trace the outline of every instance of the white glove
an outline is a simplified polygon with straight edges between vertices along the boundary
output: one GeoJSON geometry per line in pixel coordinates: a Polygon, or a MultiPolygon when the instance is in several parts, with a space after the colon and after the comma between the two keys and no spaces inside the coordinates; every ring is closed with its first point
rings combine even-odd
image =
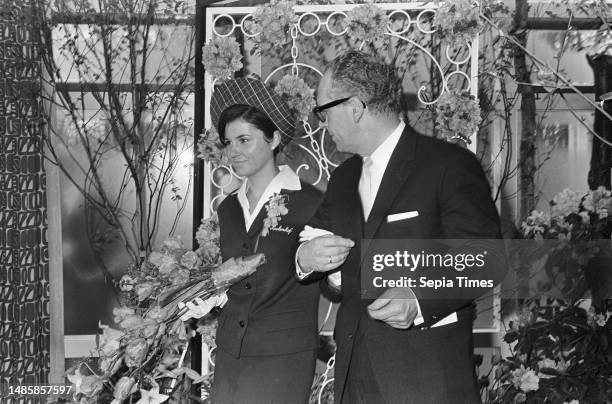
{"type": "Polygon", "coordinates": [[[328,281],[330,285],[338,289],[340,289],[341,285],[341,271],[337,271],[330,274],[328,274],[328,281]]]}
{"type": "Polygon", "coordinates": [[[228,299],[226,293],[220,293],[222,294],[215,295],[203,301],[201,298],[196,298],[193,300],[186,303],[180,302],[178,304],[179,310],[182,310],[186,306],[189,310],[180,317],[182,321],[186,321],[193,317],[198,319],[206,315],[215,307],[223,307],[228,299]]]}
{"type": "Polygon", "coordinates": [[[299,242],[302,243],[306,241],[309,241],[317,237],[325,235],[333,235],[333,233],[329,231],[317,228],[314,228],[310,226],[306,225],[304,229],[300,232],[299,237],[299,242]]]}

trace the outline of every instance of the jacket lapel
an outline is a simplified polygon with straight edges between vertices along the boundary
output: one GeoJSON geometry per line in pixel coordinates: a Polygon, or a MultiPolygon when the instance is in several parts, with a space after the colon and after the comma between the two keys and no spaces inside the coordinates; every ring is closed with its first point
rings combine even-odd
{"type": "MultiPolygon", "coordinates": [[[[358,248],[354,248],[350,253],[360,255],[360,250],[359,246],[363,237],[364,219],[363,210],[358,188],[362,169],[362,161],[360,157],[356,155],[347,160],[344,164],[349,165],[343,177],[337,181],[337,186],[335,194],[341,207],[339,210],[341,214],[337,216],[334,226],[334,233],[346,238],[353,240],[358,248]]],[[[351,272],[358,272],[360,266],[344,265],[341,270],[351,272]]],[[[357,260],[361,259],[358,256],[357,260]]]]}
{"type": "Polygon", "coordinates": [[[263,227],[264,218],[267,216],[267,211],[266,207],[268,202],[266,202],[258,213],[256,217],[252,223],[250,229],[249,227],[248,234],[249,238],[255,237],[259,235],[263,227]]]}
{"type": "Polygon", "coordinates": [[[237,195],[229,195],[225,198],[228,198],[228,208],[230,212],[228,219],[230,222],[230,227],[238,231],[240,237],[246,236],[247,232],[245,226],[245,221],[241,206],[240,205],[236,196],[237,195]]]}
{"type": "Polygon", "coordinates": [[[364,228],[364,239],[371,239],[385,220],[391,206],[405,181],[409,177],[416,156],[415,151],[416,137],[410,128],[406,126],[392,154],[383,176],[376,198],[369,216],[364,228]]]}

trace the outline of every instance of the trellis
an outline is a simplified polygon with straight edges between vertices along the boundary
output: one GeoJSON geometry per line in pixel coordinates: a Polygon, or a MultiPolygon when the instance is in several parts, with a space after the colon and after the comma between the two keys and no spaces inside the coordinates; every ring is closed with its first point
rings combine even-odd
{"type": "MultiPolygon", "coordinates": [[[[465,91],[476,98],[478,91],[478,35],[474,36],[471,42],[464,44],[467,48],[466,56],[456,60],[452,55],[453,44],[445,44],[442,60],[437,60],[430,51],[407,36],[408,32],[415,31],[422,35],[432,35],[438,30],[429,23],[436,12],[437,5],[430,2],[417,2],[406,4],[397,4],[385,3],[376,5],[386,11],[389,18],[403,18],[401,30],[387,24],[385,36],[395,38],[419,49],[440,75],[442,91],[431,100],[425,98],[426,87],[422,86],[418,89],[417,96],[422,105],[434,105],[446,91],[465,91]],[[464,79],[462,88],[452,88],[450,82],[456,75],[464,79]],[[451,66],[446,73],[444,67],[451,66]]],[[[262,80],[268,82],[281,71],[290,70],[292,75],[299,75],[306,69],[314,71],[320,76],[323,72],[317,67],[298,61],[300,52],[297,38],[311,38],[324,31],[334,36],[346,36],[347,28],[340,32],[333,30],[331,21],[335,18],[347,16],[346,12],[358,6],[354,4],[342,5],[315,5],[295,6],[294,10],[299,20],[291,29],[292,44],[291,53],[291,61],[276,68],[262,80]],[[305,30],[302,23],[309,18],[315,19],[316,27],[310,30],[305,30]]],[[[230,36],[239,31],[244,38],[253,38],[261,34],[249,32],[245,26],[252,17],[255,7],[212,7],[206,9],[205,22],[205,38],[207,42],[215,36],[230,36]],[[230,30],[221,34],[215,27],[219,21],[229,22],[230,30]]],[[[318,173],[315,184],[331,174],[337,163],[330,160],[324,146],[326,133],[324,129],[312,127],[309,122],[303,121],[302,124],[309,147],[300,144],[299,147],[316,161],[318,173]]],[[[224,197],[224,190],[231,181],[219,183],[215,179],[217,170],[227,170],[229,180],[234,175],[229,166],[213,167],[206,164],[204,175],[204,216],[207,217],[214,209],[215,202],[224,197]]],[[[204,128],[211,128],[209,106],[214,86],[214,79],[206,72],[204,83],[205,94],[204,113],[204,128]]],[[[302,164],[295,170],[299,173],[303,169],[311,169],[307,164],[302,164]]],[[[475,153],[477,144],[475,139],[468,147],[475,153]]]]}

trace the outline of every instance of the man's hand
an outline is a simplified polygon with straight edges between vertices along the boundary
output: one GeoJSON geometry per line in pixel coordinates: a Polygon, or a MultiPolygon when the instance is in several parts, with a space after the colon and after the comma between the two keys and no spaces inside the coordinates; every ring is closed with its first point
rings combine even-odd
{"type": "Polygon", "coordinates": [[[410,288],[391,288],[383,292],[379,298],[369,305],[367,309],[370,316],[374,319],[382,321],[395,328],[402,329],[408,329],[413,323],[418,314],[418,307],[416,297],[410,288]]]}
{"type": "Polygon", "coordinates": [[[300,268],[305,272],[317,271],[318,272],[327,272],[335,269],[344,263],[351,249],[355,244],[352,240],[335,235],[320,236],[306,242],[300,247],[297,258],[300,268]]]}

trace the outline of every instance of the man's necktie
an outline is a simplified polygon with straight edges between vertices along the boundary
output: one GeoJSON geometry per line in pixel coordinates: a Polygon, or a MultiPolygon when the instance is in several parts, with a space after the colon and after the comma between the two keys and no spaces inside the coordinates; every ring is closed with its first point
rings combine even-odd
{"type": "Polygon", "coordinates": [[[362,171],[359,183],[359,192],[363,208],[364,217],[367,222],[367,220],[369,215],[374,201],[375,195],[373,195],[372,178],[372,170],[373,162],[371,158],[365,157],[363,160],[363,164],[362,171]]]}

